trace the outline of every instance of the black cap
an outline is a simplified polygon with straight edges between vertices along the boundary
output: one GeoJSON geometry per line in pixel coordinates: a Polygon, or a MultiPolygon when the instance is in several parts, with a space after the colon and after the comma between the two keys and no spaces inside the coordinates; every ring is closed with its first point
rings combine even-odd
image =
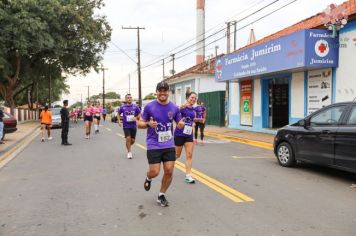
{"type": "Polygon", "coordinates": [[[63,100],[63,104],[67,104],[68,102],[68,100],[63,100]]]}
{"type": "Polygon", "coordinates": [[[169,86],[168,83],[167,83],[163,81],[161,82],[159,82],[156,87],[156,91],[160,90],[161,89],[169,90],[169,86]]]}

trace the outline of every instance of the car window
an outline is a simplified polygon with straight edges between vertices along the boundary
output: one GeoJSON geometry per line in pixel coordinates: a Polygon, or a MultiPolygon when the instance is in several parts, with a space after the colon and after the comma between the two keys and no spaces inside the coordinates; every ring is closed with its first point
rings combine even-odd
{"type": "Polygon", "coordinates": [[[60,115],[60,112],[61,108],[53,108],[52,110],[51,108],[52,115],[60,115]]]}
{"type": "Polygon", "coordinates": [[[350,116],[347,122],[347,124],[352,125],[356,125],[356,106],[353,106],[350,116]]]}
{"type": "Polygon", "coordinates": [[[341,116],[346,106],[335,106],[330,108],[329,108],[313,116],[310,120],[311,125],[323,125],[338,124],[341,116]]]}

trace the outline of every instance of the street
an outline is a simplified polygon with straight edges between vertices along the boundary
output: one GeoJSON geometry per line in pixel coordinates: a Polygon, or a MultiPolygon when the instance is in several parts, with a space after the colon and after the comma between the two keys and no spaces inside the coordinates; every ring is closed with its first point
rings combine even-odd
{"type": "Polygon", "coordinates": [[[295,168],[284,168],[279,166],[272,151],[239,143],[207,137],[205,146],[196,145],[193,156],[193,177],[197,178],[196,184],[185,184],[184,179],[184,151],[181,158],[177,161],[172,184],[166,195],[171,206],[164,208],[159,206],[156,202],[162,174],[153,180],[151,189],[148,193],[142,188],[148,166],[145,147],[145,131],[139,130],[133,151],[134,159],[127,160],[122,128],[108,121],[100,127],[100,133],[88,140],[84,139],[84,125],[82,121],[77,124],[70,123],[69,140],[74,146],[60,146],[60,130],[53,130],[53,140],[41,144],[39,135],[22,153],[0,170],[0,235],[8,236],[86,235],[231,235],[235,236],[274,235],[351,236],[356,234],[356,188],[350,187],[355,181],[355,175],[344,172],[306,164],[302,164],[295,168]]]}

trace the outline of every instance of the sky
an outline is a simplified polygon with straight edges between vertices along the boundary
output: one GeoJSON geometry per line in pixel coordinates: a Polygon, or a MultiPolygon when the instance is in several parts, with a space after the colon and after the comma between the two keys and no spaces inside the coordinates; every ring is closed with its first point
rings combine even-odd
{"type": "MultiPolygon", "coordinates": [[[[155,86],[163,77],[162,59],[167,57],[165,67],[165,75],[168,76],[172,66],[169,55],[175,53],[184,48],[195,44],[196,32],[196,0],[104,0],[106,6],[96,14],[105,15],[113,30],[112,37],[104,56],[103,64],[105,68],[105,91],[119,93],[122,97],[130,91],[134,98],[138,98],[137,51],[137,30],[125,30],[121,27],[143,27],[146,29],[140,31],[141,51],[141,64],[142,98],[148,94],[155,91],[155,86]]],[[[205,0],[205,36],[208,36],[226,27],[226,21],[238,20],[236,42],[237,48],[245,46],[252,28],[254,29],[256,40],[260,39],[323,11],[331,3],[340,4],[346,0],[205,0]]],[[[103,73],[93,72],[84,76],[79,75],[69,77],[66,82],[70,87],[70,93],[61,97],[68,99],[71,104],[81,100],[81,96],[85,100],[88,94],[88,85],[90,96],[102,93],[103,73]]],[[[207,39],[205,53],[206,57],[215,55],[215,46],[218,46],[218,54],[226,52],[226,44],[225,30],[207,39]]],[[[191,47],[186,51],[176,54],[175,67],[176,73],[195,65],[195,47],[191,47]]]]}

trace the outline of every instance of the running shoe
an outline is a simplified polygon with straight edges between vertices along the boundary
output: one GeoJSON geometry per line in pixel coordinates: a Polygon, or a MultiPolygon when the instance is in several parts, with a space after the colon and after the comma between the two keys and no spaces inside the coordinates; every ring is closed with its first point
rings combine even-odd
{"type": "Polygon", "coordinates": [[[133,157],[131,152],[128,152],[127,154],[127,158],[130,159],[134,158],[133,157]]]}
{"type": "Polygon", "coordinates": [[[202,146],[204,146],[204,141],[202,139],[200,142],[201,147],[202,146]]]}
{"type": "Polygon", "coordinates": [[[186,175],[185,180],[186,183],[194,184],[195,182],[195,181],[190,175],[186,175]]]}
{"type": "Polygon", "coordinates": [[[165,195],[160,195],[162,196],[158,196],[157,203],[161,205],[163,207],[167,207],[169,206],[169,202],[166,200],[165,195]]]}
{"type": "Polygon", "coordinates": [[[147,191],[149,191],[151,186],[152,179],[150,180],[146,179],[148,178],[146,176],[144,184],[144,189],[147,191]]]}
{"type": "Polygon", "coordinates": [[[195,138],[194,142],[195,146],[197,144],[197,140],[195,138]]]}
{"type": "Polygon", "coordinates": [[[52,140],[53,138],[52,137],[48,137],[48,140],[52,140]]]}
{"type": "Polygon", "coordinates": [[[44,142],[45,140],[43,136],[41,139],[41,142],[44,142]]]}

